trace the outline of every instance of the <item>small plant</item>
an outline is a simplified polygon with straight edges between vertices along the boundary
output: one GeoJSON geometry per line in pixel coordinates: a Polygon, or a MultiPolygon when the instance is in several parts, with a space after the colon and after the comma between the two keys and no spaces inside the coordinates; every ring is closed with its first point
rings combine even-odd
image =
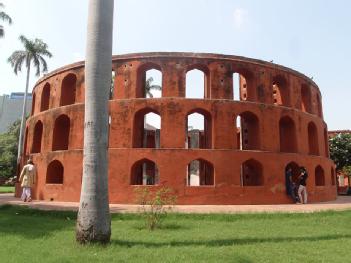
{"type": "Polygon", "coordinates": [[[138,187],[136,190],[137,203],[141,205],[141,213],[145,220],[145,224],[147,228],[151,231],[159,227],[160,227],[162,221],[166,216],[169,211],[171,211],[176,202],[176,196],[171,188],[166,186],[162,186],[156,189],[151,189],[148,187],[138,187]]]}

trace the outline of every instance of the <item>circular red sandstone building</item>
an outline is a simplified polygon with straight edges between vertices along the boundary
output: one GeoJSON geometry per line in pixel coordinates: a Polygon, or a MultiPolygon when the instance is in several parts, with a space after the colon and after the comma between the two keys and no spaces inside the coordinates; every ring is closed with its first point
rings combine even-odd
{"type": "MultiPolygon", "coordinates": [[[[178,204],[275,204],[292,202],[286,194],[285,183],[285,170],[290,166],[296,179],[300,166],[306,167],[309,175],[307,186],[310,202],[335,200],[336,192],[334,164],[329,158],[327,128],[322,115],[321,94],[316,84],[309,78],[298,72],[282,66],[254,59],[225,55],[186,53],[141,53],[114,56],[112,72],[114,76],[109,104],[110,123],[109,138],[109,195],[111,203],[135,203],[135,188],[141,186],[154,188],[161,184],[172,187],[178,197],[178,204]],[[145,89],[146,71],[159,70],[162,77],[162,94],[160,98],[149,98],[145,89]],[[187,98],[187,73],[197,69],[203,73],[204,84],[200,89],[203,98],[187,98]],[[195,129],[190,126],[188,120],[194,114],[199,118],[203,128],[195,129]],[[159,118],[159,127],[148,124],[146,116],[151,113],[159,118]]],[[[31,155],[38,170],[38,181],[33,191],[35,199],[62,201],[79,201],[82,176],[84,114],[84,61],[57,69],[39,80],[34,88],[32,113],[27,122],[24,159],[31,155]]]]}

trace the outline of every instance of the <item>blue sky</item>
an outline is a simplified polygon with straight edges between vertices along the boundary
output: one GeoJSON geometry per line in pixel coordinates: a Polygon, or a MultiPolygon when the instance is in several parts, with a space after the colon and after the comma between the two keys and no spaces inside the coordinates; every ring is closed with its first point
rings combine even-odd
{"type": "MultiPolygon", "coordinates": [[[[115,0],[114,38],[113,53],[118,54],[137,52],[162,51],[180,51],[205,52],[240,55],[274,62],[295,69],[311,77],[319,85],[323,99],[324,117],[330,129],[351,129],[350,105],[351,93],[350,67],[351,59],[351,1],[343,0],[326,1],[320,0],[283,0],[248,0],[242,1],[224,0],[115,0]]],[[[54,56],[49,62],[49,70],[80,60],[84,59],[88,0],[1,0],[7,13],[12,16],[14,23],[11,27],[5,25],[6,37],[0,40],[0,94],[7,94],[13,91],[23,91],[25,83],[24,72],[16,77],[6,60],[13,51],[22,48],[17,38],[21,33],[30,38],[41,38],[47,43],[54,56]]],[[[37,79],[31,75],[31,87],[37,79]]]]}

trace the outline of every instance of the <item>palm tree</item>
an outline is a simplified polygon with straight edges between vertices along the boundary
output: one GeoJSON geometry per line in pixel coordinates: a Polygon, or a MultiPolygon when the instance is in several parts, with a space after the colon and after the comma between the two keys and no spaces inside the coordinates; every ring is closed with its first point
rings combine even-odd
{"type": "MultiPolygon", "coordinates": [[[[12,24],[12,20],[10,16],[3,11],[0,11],[0,20],[7,22],[9,23],[7,24],[12,24]]],[[[2,25],[0,25],[0,37],[1,39],[4,35],[4,30],[2,25]]],[[[3,8],[4,6],[1,2],[0,4],[0,8],[3,8]]]]}
{"type": "Polygon", "coordinates": [[[145,87],[144,88],[146,97],[147,97],[153,98],[152,90],[156,90],[161,91],[162,89],[163,88],[159,85],[156,85],[152,84],[153,80],[153,77],[149,77],[146,81],[145,83],[145,87]]]}
{"type": "Polygon", "coordinates": [[[19,164],[20,160],[23,150],[23,137],[25,128],[27,97],[29,82],[31,64],[33,64],[36,70],[36,76],[39,76],[41,72],[47,72],[48,69],[46,60],[43,58],[46,57],[52,58],[52,54],[48,50],[48,45],[39,39],[31,40],[26,38],[26,37],[22,35],[18,38],[24,46],[24,50],[20,50],[14,51],[12,55],[8,59],[8,61],[14,69],[14,73],[17,75],[18,71],[21,71],[24,62],[27,69],[26,86],[24,96],[21,124],[19,140],[18,147],[17,164],[19,164]]]}
{"type": "Polygon", "coordinates": [[[110,241],[111,229],[111,222],[109,209],[108,186],[108,101],[111,84],[112,52],[113,18],[113,12],[114,0],[89,0],[89,7],[85,71],[86,84],[85,99],[84,141],[83,174],[80,201],[76,227],[76,239],[80,244],[99,242],[97,243],[107,243],[110,241]]]}

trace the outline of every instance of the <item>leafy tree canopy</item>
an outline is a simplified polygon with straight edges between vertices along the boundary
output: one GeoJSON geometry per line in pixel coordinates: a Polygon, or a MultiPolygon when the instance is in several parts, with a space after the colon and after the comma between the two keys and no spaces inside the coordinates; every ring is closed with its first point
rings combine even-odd
{"type": "Polygon", "coordinates": [[[0,177],[8,178],[15,175],[16,169],[17,150],[18,144],[18,140],[20,125],[20,120],[15,121],[8,129],[6,133],[0,135],[0,177]]]}
{"type": "Polygon", "coordinates": [[[340,133],[334,137],[329,139],[330,152],[330,156],[333,161],[334,161],[336,165],[336,169],[339,171],[343,169],[343,168],[347,166],[351,166],[351,134],[342,134],[340,133]]]}

